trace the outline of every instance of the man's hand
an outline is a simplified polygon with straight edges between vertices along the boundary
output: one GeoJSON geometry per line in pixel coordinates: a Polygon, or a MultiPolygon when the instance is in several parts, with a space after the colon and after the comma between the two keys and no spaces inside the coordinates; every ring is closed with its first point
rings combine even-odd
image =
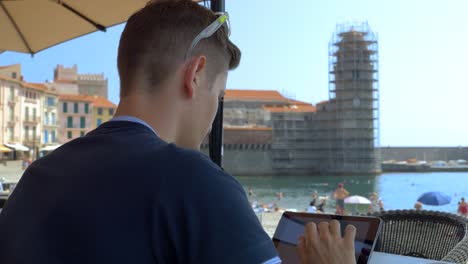
{"type": "Polygon", "coordinates": [[[298,249],[302,264],[356,264],[355,255],[354,241],[356,233],[356,227],[349,225],[347,226],[343,237],[341,236],[340,223],[336,220],[332,220],[330,223],[326,222],[322,222],[317,225],[312,222],[307,224],[305,228],[305,237],[300,237],[298,245],[298,249]]]}

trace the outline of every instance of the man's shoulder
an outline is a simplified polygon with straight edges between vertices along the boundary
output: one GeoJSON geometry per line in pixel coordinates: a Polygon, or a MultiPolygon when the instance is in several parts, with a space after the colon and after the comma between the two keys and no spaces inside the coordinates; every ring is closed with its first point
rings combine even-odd
{"type": "Polygon", "coordinates": [[[210,160],[208,156],[204,154],[199,151],[189,149],[181,148],[171,144],[171,147],[167,150],[170,155],[173,155],[175,159],[174,161],[183,166],[179,166],[180,169],[186,169],[190,170],[194,172],[205,171],[222,173],[222,170],[214,163],[210,160]]]}
{"type": "Polygon", "coordinates": [[[178,169],[190,171],[192,174],[209,175],[207,176],[214,175],[227,176],[232,177],[223,170],[223,169],[213,162],[211,160],[208,156],[200,151],[182,148],[173,145],[168,149],[168,153],[173,157],[178,169]]]}
{"type": "Polygon", "coordinates": [[[202,188],[213,186],[225,187],[229,186],[237,189],[241,189],[241,186],[237,180],[212,161],[211,161],[209,157],[199,151],[181,148],[173,145],[168,149],[167,153],[168,163],[171,163],[171,169],[174,173],[175,179],[184,179],[193,187],[198,186],[202,188]]]}

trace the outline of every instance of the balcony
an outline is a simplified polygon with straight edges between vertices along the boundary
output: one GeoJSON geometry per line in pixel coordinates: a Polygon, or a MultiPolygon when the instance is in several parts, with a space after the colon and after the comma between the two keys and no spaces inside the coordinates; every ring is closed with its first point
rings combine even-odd
{"type": "Polygon", "coordinates": [[[23,102],[28,103],[37,104],[38,100],[39,99],[25,98],[25,101],[23,102]]]}
{"type": "Polygon", "coordinates": [[[45,104],[45,108],[49,110],[52,109],[57,109],[58,108],[58,104],[57,103],[55,104],[45,104]]]}
{"type": "Polygon", "coordinates": [[[43,126],[46,127],[59,127],[59,126],[58,122],[53,123],[51,122],[47,122],[49,123],[44,122],[43,126]]]}
{"type": "Polygon", "coordinates": [[[8,137],[8,139],[7,143],[11,144],[15,144],[20,142],[19,137],[10,137],[12,136],[8,137]]]}
{"type": "Polygon", "coordinates": [[[20,117],[16,116],[15,117],[7,121],[8,122],[8,126],[15,126],[16,123],[19,122],[19,118],[20,117]]]}
{"type": "Polygon", "coordinates": [[[41,118],[37,116],[35,118],[32,116],[26,116],[26,117],[23,121],[24,123],[37,124],[41,122],[41,118]]]}
{"type": "Polygon", "coordinates": [[[40,136],[36,136],[35,138],[31,137],[25,137],[23,141],[23,144],[35,145],[39,145],[41,143],[41,139],[40,136]]]}
{"type": "Polygon", "coordinates": [[[19,98],[15,97],[16,98],[9,98],[8,103],[9,106],[13,106],[17,103],[19,102],[19,98]]]}
{"type": "Polygon", "coordinates": [[[70,130],[87,130],[91,128],[86,126],[84,127],[79,126],[81,125],[76,125],[70,126],[67,125],[65,128],[65,129],[70,130]]]}

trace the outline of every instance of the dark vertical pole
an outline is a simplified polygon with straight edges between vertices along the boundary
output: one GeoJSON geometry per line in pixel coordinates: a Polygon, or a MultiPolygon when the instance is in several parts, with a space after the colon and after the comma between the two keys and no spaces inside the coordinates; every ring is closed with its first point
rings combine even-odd
{"type": "MultiPolygon", "coordinates": [[[[222,167],[223,130],[223,103],[224,97],[219,101],[218,110],[214,122],[213,121],[211,132],[209,136],[209,154],[212,161],[221,167],[222,167]]],[[[210,4],[212,11],[217,12],[225,12],[225,0],[211,0],[210,4]]]]}
{"type": "Polygon", "coordinates": [[[211,0],[210,5],[211,3],[211,8],[213,12],[225,12],[225,0],[211,0]]]}

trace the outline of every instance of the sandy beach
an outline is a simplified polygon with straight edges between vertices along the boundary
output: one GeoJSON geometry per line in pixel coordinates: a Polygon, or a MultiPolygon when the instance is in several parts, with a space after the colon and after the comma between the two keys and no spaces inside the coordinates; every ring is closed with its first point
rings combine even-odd
{"type": "Polygon", "coordinates": [[[262,225],[265,230],[270,237],[273,237],[273,235],[276,229],[278,223],[281,217],[282,213],[280,210],[279,212],[275,212],[261,213],[257,214],[262,225]]]}

